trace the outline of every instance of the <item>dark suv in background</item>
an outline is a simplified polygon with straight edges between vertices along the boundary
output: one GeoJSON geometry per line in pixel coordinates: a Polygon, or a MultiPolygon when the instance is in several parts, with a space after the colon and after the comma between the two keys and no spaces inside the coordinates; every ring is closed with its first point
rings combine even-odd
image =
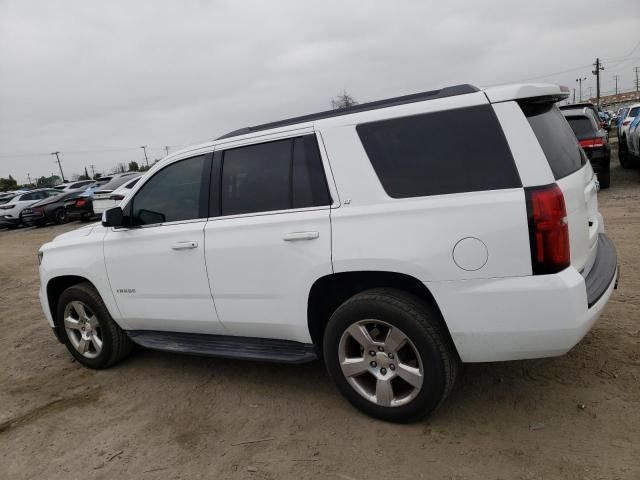
{"type": "Polygon", "coordinates": [[[582,148],[588,157],[593,169],[598,176],[598,180],[601,188],[608,188],[610,185],[610,148],[607,131],[601,125],[600,119],[590,107],[577,106],[576,108],[569,108],[563,107],[562,112],[576,136],[582,148]]]}

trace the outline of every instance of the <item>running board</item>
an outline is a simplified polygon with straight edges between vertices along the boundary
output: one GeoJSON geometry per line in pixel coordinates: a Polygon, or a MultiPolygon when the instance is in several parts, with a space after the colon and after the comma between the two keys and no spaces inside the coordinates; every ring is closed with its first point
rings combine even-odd
{"type": "Polygon", "coordinates": [[[143,347],[154,350],[205,356],[287,363],[304,363],[312,361],[318,358],[314,345],[287,340],[247,337],[185,333],[143,330],[129,330],[125,332],[133,342],[143,347]]]}

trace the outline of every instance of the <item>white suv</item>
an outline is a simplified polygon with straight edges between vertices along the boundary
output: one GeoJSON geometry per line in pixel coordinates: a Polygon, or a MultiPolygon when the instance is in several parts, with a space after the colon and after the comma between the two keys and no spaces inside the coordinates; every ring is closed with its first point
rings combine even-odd
{"type": "Polygon", "coordinates": [[[104,212],[102,225],[89,226],[61,235],[40,249],[41,303],[50,326],[80,364],[103,369],[126,357],[134,343],[151,349],[224,357],[297,363],[323,357],[332,380],[350,402],[373,417],[404,422],[433,411],[451,391],[460,362],[484,362],[562,355],[574,346],[591,328],[610,297],[617,280],[617,257],[598,210],[595,173],[555,103],[568,95],[558,86],[533,84],[480,89],[462,85],[246,128],[172,155],[152,168],[118,206],[104,212]]]}

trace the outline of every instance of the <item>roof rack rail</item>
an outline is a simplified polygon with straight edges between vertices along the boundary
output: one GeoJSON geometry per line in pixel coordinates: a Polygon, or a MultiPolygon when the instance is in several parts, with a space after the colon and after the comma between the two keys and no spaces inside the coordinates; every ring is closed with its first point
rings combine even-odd
{"type": "Polygon", "coordinates": [[[461,84],[440,89],[402,96],[364,103],[344,108],[330,110],[291,118],[259,125],[241,128],[230,132],[215,139],[220,140],[255,132],[289,125],[334,117],[388,107],[429,100],[472,93],[480,91],[477,87],[467,84],[461,84]]]}

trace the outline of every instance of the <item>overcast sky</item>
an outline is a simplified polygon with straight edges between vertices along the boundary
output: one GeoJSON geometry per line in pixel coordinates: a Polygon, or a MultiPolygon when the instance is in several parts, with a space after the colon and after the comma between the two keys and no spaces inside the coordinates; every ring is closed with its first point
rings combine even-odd
{"type": "Polygon", "coordinates": [[[96,171],[107,172],[119,162],[145,161],[140,145],[149,145],[150,159],[163,156],[165,144],[177,148],[205,141],[239,127],[330,108],[330,98],[345,89],[361,102],[437,88],[458,83],[471,83],[479,86],[525,80],[548,81],[573,86],[577,77],[588,77],[583,86],[584,97],[595,84],[590,65],[597,56],[603,58],[602,91],[614,90],[613,74],[620,74],[619,87],[628,90],[634,85],[633,67],[640,64],[640,1],[482,1],[292,1],[64,1],[0,0],[0,178],[11,174],[20,182],[58,171],[50,152],[60,150],[65,176],[82,172],[85,166],[95,165],[96,171]]]}

